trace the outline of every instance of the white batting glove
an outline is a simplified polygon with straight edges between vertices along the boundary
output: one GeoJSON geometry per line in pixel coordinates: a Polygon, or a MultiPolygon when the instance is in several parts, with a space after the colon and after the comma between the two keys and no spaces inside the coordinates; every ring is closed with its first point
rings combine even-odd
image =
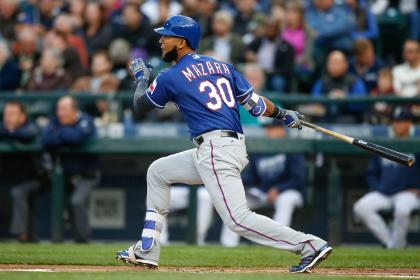
{"type": "Polygon", "coordinates": [[[149,64],[144,62],[142,58],[135,58],[137,59],[133,59],[130,66],[130,71],[137,81],[141,80],[145,80],[144,79],[148,81],[150,79],[150,75],[152,70],[152,66],[149,64]]]}
{"type": "Polygon", "coordinates": [[[295,128],[302,129],[302,124],[301,126],[300,120],[303,120],[305,116],[296,111],[290,110],[285,110],[285,114],[283,115],[282,120],[284,124],[285,125],[290,128],[295,128]]]}

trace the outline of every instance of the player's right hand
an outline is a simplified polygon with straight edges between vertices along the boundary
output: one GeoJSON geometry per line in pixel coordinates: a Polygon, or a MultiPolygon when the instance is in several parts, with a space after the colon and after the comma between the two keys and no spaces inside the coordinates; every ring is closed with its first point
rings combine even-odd
{"type": "Polygon", "coordinates": [[[130,66],[130,71],[137,81],[144,79],[146,79],[148,81],[150,78],[152,67],[151,65],[144,62],[142,58],[135,58],[137,59],[133,59],[130,66]]]}
{"type": "Polygon", "coordinates": [[[302,129],[302,126],[300,120],[303,120],[305,116],[296,111],[290,110],[286,110],[285,114],[284,114],[282,119],[284,124],[285,125],[290,128],[295,128],[302,129]]]}

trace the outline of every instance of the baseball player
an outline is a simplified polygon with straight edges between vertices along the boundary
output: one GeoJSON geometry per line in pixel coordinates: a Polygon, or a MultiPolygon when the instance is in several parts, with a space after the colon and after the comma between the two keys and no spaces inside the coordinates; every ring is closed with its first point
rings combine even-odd
{"type": "MultiPolygon", "coordinates": [[[[368,228],[379,241],[387,248],[404,248],[408,245],[406,236],[408,232],[410,221],[410,216],[413,211],[420,208],[420,166],[417,161],[411,168],[403,166],[378,156],[373,156],[369,163],[367,180],[371,190],[357,201],[354,205],[353,209],[355,214],[368,228]],[[393,222],[391,226],[388,225],[378,212],[382,210],[393,210],[393,222]]],[[[411,113],[408,109],[397,108],[394,113],[392,124],[392,132],[396,138],[404,139],[409,138],[412,130],[413,117],[411,113]]],[[[418,155],[413,157],[418,161],[418,155]]]]}
{"type": "Polygon", "coordinates": [[[125,262],[157,268],[159,260],[160,252],[159,238],[162,224],[165,220],[170,205],[170,185],[177,183],[196,185],[204,184],[215,208],[225,224],[233,231],[248,239],[257,243],[289,251],[302,256],[299,263],[288,270],[293,273],[310,271],[330,254],[332,249],[327,242],[313,235],[303,233],[281,225],[271,219],[253,212],[248,209],[240,173],[248,163],[244,136],[240,121],[238,104],[244,106],[252,116],[258,117],[263,115],[281,120],[289,128],[301,128],[300,120],[302,116],[297,112],[279,108],[266,98],[258,95],[244,78],[233,66],[206,56],[200,55],[194,52],[198,47],[200,36],[200,27],[195,21],[188,17],[178,15],[168,18],[163,27],[154,30],[162,36],[160,42],[163,60],[167,62],[175,62],[173,66],[161,72],[148,88],[150,70],[143,60],[135,59],[132,63],[131,70],[138,83],[133,99],[135,112],[143,114],[157,108],[163,109],[168,101],[174,102],[182,113],[188,125],[192,140],[196,148],[158,159],[151,164],[147,172],[147,209],[141,239],[134,245],[117,253],[116,258],[125,262]]]}

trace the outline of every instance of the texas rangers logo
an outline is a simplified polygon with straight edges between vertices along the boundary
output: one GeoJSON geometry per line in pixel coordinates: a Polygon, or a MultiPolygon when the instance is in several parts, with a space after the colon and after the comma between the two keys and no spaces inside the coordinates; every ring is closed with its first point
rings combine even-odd
{"type": "Polygon", "coordinates": [[[155,78],[152,84],[151,83],[148,89],[149,93],[152,94],[153,94],[154,91],[156,87],[157,83],[156,79],[155,78]]]}

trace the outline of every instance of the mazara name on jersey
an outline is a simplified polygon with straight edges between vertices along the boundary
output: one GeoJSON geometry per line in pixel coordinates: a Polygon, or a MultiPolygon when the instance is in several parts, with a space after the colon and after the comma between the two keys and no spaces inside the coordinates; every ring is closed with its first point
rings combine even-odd
{"type": "Polygon", "coordinates": [[[181,71],[185,78],[190,82],[198,77],[205,76],[213,74],[231,74],[229,67],[224,63],[209,61],[204,62],[206,63],[199,63],[191,64],[183,69],[181,71]]]}

